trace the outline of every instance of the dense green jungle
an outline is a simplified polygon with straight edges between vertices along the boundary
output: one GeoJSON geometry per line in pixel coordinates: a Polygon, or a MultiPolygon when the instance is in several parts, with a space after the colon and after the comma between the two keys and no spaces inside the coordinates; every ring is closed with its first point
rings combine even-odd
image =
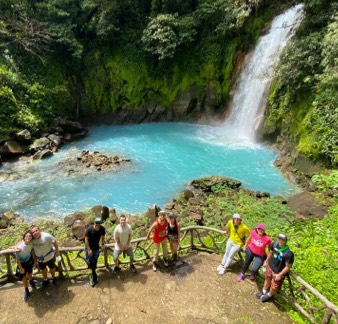
{"type": "MultiPolygon", "coordinates": [[[[19,130],[27,129],[36,137],[51,129],[57,117],[66,116],[85,122],[107,120],[111,123],[153,121],[181,121],[197,122],[200,115],[174,116],[165,113],[183,93],[193,93],[202,107],[208,92],[214,98],[211,104],[200,112],[218,119],[226,114],[225,108],[231,99],[231,87],[235,80],[243,56],[253,48],[258,38],[267,30],[272,19],[278,14],[300,1],[286,0],[80,0],[0,0],[0,141],[10,138],[19,130]],[[134,118],[142,109],[150,111],[151,107],[161,107],[163,114],[152,120],[134,118]],[[118,112],[130,117],[125,120],[115,119],[118,112]]],[[[296,254],[296,272],[332,301],[337,301],[338,271],[338,197],[327,197],[326,192],[338,189],[338,2],[334,0],[304,0],[304,18],[295,35],[283,51],[277,70],[273,72],[273,82],[270,90],[265,122],[259,132],[262,139],[274,144],[295,157],[300,156],[323,167],[321,172],[308,173],[317,187],[315,195],[328,206],[328,214],[321,220],[310,219],[299,222],[279,221],[274,231],[284,230],[290,234],[290,243],[296,254]]],[[[273,202],[268,206],[261,206],[242,198],[244,209],[252,207],[253,219],[271,216],[282,213],[273,202]]],[[[225,205],[231,202],[218,198],[214,205],[224,212],[231,212],[225,205]]],[[[214,224],[218,225],[219,212],[215,212],[214,224]]]]}

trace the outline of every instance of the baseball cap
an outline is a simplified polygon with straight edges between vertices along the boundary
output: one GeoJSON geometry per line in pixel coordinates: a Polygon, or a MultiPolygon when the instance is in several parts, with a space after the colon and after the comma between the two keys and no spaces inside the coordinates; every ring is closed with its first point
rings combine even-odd
{"type": "Polygon", "coordinates": [[[260,223],[261,224],[257,224],[256,229],[262,229],[264,232],[266,228],[265,225],[260,223]]]}
{"type": "Polygon", "coordinates": [[[235,219],[242,219],[242,216],[240,214],[236,213],[234,214],[233,214],[232,218],[235,219]]]}
{"type": "Polygon", "coordinates": [[[277,238],[285,241],[286,243],[287,239],[287,236],[285,234],[281,233],[279,234],[278,234],[277,238]]]}
{"type": "Polygon", "coordinates": [[[94,223],[100,223],[101,225],[102,221],[102,218],[98,217],[96,219],[95,217],[94,223]]]}
{"type": "Polygon", "coordinates": [[[173,212],[169,212],[168,215],[168,217],[172,218],[173,216],[174,218],[174,213],[173,212]]]}

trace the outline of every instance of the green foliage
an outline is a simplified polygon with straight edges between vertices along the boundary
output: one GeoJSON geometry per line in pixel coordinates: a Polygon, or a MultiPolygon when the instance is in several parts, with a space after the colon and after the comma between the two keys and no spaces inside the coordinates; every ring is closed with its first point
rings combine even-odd
{"type": "Polygon", "coordinates": [[[319,291],[323,292],[324,295],[331,300],[337,300],[337,296],[336,287],[338,283],[338,279],[337,275],[338,266],[335,261],[338,257],[338,253],[337,249],[338,239],[336,234],[338,229],[338,224],[337,220],[338,214],[338,203],[330,208],[327,216],[322,220],[311,220],[306,222],[296,223],[291,227],[288,228],[288,234],[292,239],[292,243],[296,258],[294,268],[295,272],[316,288],[319,291]]]}
{"type": "Polygon", "coordinates": [[[160,59],[171,58],[174,56],[175,50],[179,44],[179,40],[178,36],[174,30],[178,28],[177,15],[167,14],[161,14],[150,20],[150,21],[147,27],[144,31],[142,38],[144,45],[145,50],[149,52],[160,59]]]}
{"type": "Polygon", "coordinates": [[[327,174],[318,174],[314,175],[311,179],[316,185],[319,190],[323,191],[331,189],[338,189],[338,170],[334,170],[327,174]]]}

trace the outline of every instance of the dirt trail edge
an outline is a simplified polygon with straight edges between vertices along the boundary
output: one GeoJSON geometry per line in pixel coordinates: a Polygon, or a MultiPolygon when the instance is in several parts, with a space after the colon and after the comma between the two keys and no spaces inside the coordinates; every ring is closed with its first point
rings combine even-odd
{"type": "Polygon", "coordinates": [[[93,288],[88,285],[88,275],[75,279],[65,279],[60,281],[57,287],[51,285],[45,290],[35,289],[27,303],[22,301],[23,289],[21,283],[8,284],[0,288],[0,323],[46,323],[50,324],[59,323],[71,324],[80,323],[110,323],[189,323],[193,324],[217,323],[221,324],[230,323],[276,323],[280,324],[293,323],[288,316],[279,309],[277,303],[263,303],[256,299],[255,295],[259,290],[259,285],[247,279],[239,283],[235,280],[239,270],[239,265],[234,263],[228,272],[221,277],[215,272],[220,260],[220,256],[201,252],[182,256],[178,263],[166,269],[161,264],[161,269],[156,272],[152,271],[150,263],[137,266],[138,274],[133,274],[126,267],[116,274],[105,271],[99,273],[99,283],[93,288]]]}

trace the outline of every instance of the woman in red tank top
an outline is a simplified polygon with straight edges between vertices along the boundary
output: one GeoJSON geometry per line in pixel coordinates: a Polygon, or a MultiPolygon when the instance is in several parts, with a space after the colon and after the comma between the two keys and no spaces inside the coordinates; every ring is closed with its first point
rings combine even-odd
{"type": "Polygon", "coordinates": [[[163,263],[166,268],[168,266],[167,257],[168,252],[167,247],[167,229],[168,223],[166,219],[166,212],[164,211],[160,211],[158,215],[158,219],[154,221],[154,222],[148,232],[146,239],[149,239],[151,232],[154,232],[153,237],[152,237],[154,245],[153,264],[153,270],[157,272],[158,266],[158,257],[160,245],[162,246],[163,258],[163,263]]]}

